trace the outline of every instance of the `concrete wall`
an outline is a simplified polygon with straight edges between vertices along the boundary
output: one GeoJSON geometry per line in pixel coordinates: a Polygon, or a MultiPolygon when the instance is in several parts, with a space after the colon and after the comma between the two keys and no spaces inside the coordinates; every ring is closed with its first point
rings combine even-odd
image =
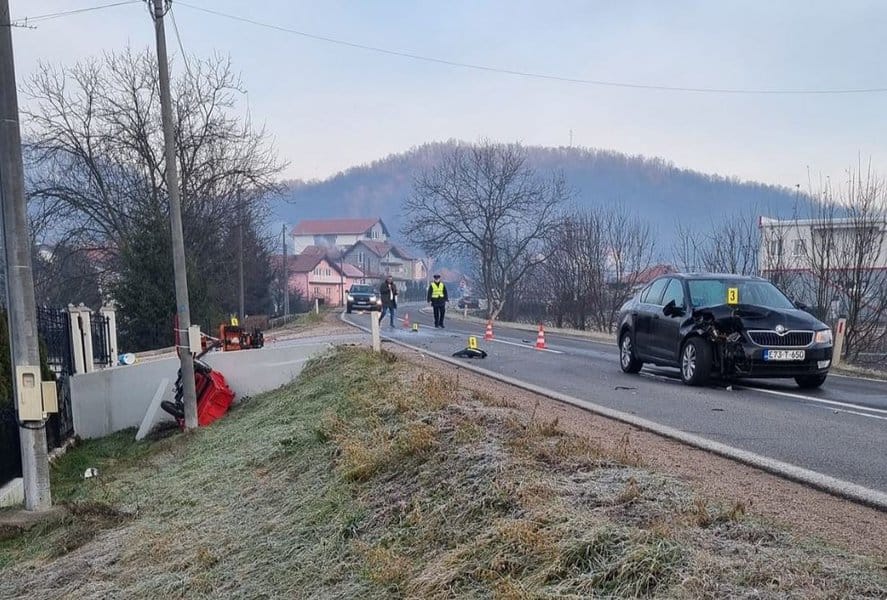
{"type": "MultiPolygon", "coordinates": [[[[71,377],[71,395],[75,433],[83,438],[101,437],[123,429],[139,426],[162,379],[168,378],[170,393],[175,381],[178,368],[178,358],[168,358],[126,366],[115,367],[71,377]]],[[[242,398],[275,389],[293,380],[300,372],[306,360],[328,348],[329,343],[307,342],[282,343],[257,350],[209,353],[203,360],[223,374],[235,394],[235,402],[242,398]]],[[[171,420],[164,412],[163,418],[171,420]]]]}

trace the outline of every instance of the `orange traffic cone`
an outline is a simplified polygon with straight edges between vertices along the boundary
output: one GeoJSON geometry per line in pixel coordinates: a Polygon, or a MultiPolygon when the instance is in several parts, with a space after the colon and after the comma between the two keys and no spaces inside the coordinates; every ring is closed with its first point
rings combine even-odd
{"type": "Polygon", "coordinates": [[[409,314],[407,313],[405,313],[404,320],[404,327],[408,329],[410,328],[410,323],[409,314]]]}
{"type": "Polygon", "coordinates": [[[488,320],[485,333],[484,338],[485,341],[489,341],[493,340],[492,320],[488,320]]]}
{"type": "Polygon", "coordinates": [[[536,349],[546,349],[544,334],[544,328],[542,324],[539,324],[537,339],[535,346],[536,349]]]}

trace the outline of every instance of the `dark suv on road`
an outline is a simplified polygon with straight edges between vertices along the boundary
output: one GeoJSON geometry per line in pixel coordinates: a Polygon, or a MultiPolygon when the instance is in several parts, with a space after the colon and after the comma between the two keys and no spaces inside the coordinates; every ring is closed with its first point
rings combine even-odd
{"type": "Polygon", "coordinates": [[[372,285],[355,284],[351,286],[348,292],[346,308],[347,313],[351,313],[353,309],[376,310],[381,310],[381,299],[376,289],[372,285]]]}
{"type": "Polygon", "coordinates": [[[801,388],[817,388],[825,382],[831,362],[833,345],[831,329],[792,302],[773,284],[761,278],[718,274],[671,274],[652,281],[621,308],[617,328],[621,369],[628,373],[637,373],[645,363],[680,368],[682,382],[691,385],[704,384],[712,374],[726,379],[741,378],[793,378],[801,388]]]}

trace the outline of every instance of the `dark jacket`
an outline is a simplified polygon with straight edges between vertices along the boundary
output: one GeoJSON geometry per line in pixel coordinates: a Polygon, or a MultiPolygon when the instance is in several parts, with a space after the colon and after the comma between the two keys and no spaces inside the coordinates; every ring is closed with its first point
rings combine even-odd
{"type": "Polygon", "coordinates": [[[397,304],[396,300],[398,292],[396,284],[393,280],[390,284],[384,280],[380,286],[379,290],[383,305],[396,308],[397,304]]]}
{"type": "Polygon", "coordinates": [[[448,294],[447,290],[446,285],[441,282],[443,286],[443,298],[439,298],[435,299],[432,298],[432,290],[433,292],[432,284],[429,284],[427,295],[427,302],[430,302],[434,304],[445,304],[448,300],[448,294]]]}

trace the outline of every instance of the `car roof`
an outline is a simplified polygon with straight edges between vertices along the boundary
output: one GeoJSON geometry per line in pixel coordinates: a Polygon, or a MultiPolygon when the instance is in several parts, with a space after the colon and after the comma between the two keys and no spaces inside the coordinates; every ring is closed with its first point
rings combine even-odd
{"type": "Polygon", "coordinates": [[[671,277],[687,280],[716,279],[743,281],[765,281],[764,279],[756,276],[721,273],[695,272],[690,273],[673,273],[662,276],[656,279],[661,279],[671,277]]]}

